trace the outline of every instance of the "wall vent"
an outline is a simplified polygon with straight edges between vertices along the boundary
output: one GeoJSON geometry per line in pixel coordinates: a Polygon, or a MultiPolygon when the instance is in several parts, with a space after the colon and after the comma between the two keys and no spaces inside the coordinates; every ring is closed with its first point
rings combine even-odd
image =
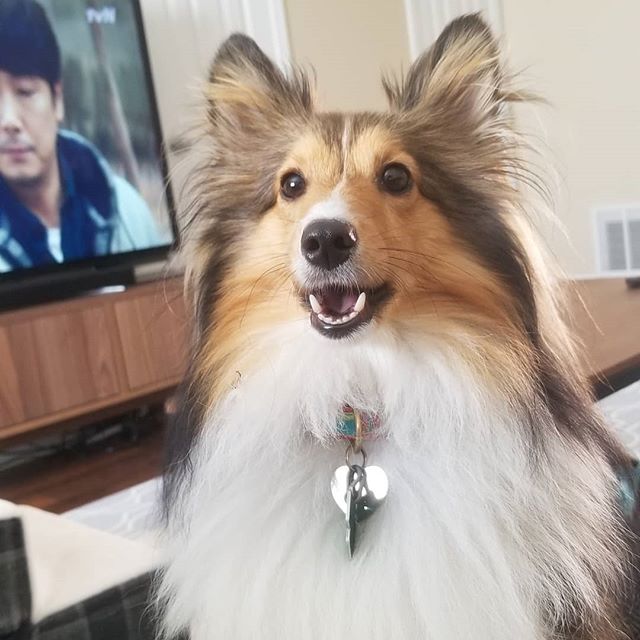
{"type": "Polygon", "coordinates": [[[638,275],[640,271],[640,205],[632,205],[630,206],[608,207],[598,208],[595,213],[596,242],[599,272],[604,274],[631,275],[638,275]]]}

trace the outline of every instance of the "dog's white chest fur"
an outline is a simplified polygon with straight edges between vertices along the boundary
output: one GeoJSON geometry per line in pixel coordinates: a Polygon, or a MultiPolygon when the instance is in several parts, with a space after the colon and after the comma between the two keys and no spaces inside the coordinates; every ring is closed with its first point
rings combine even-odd
{"type": "Polygon", "coordinates": [[[582,560],[603,550],[593,531],[610,529],[604,505],[611,485],[603,461],[585,451],[577,451],[557,437],[546,443],[548,455],[534,463],[526,432],[513,413],[466,366],[456,352],[441,345],[397,343],[380,331],[365,345],[328,345],[326,340],[309,339],[306,332],[288,340],[266,367],[247,377],[212,417],[196,450],[194,478],[185,491],[169,531],[168,568],[162,587],[168,599],[168,628],[188,628],[192,639],[329,640],[539,640],[548,636],[542,617],[560,616],[575,603],[589,601],[593,577],[582,560]],[[344,518],[331,497],[330,482],[334,469],[343,463],[345,445],[333,439],[336,413],[342,402],[379,412],[384,419],[385,437],[367,445],[370,462],[385,468],[391,485],[388,499],[364,526],[355,558],[347,559],[344,518]]]}

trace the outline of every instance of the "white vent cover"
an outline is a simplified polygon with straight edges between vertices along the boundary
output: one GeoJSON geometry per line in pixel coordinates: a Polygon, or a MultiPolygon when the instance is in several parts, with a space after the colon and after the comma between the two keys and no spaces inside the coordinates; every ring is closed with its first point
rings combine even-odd
{"type": "Polygon", "coordinates": [[[595,211],[596,245],[597,249],[599,272],[608,274],[629,275],[640,275],[640,205],[630,205],[632,206],[608,207],[602,208],[595,211]]]}

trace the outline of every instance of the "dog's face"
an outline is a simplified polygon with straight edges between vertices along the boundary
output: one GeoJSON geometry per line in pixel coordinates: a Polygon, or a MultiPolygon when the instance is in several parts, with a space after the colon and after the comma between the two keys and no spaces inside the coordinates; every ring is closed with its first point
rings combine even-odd
{"type": "MultiPolygon", "coordinates": [[[[292,277],[290,283],[298,295],[296,301],[308,315],[313,329],[327,338],[344,339],[362,331],[374,320],[379,323],[395,323],[433,312],[433,305],[463,304],[469,307],[482,307],[490,315],[491,297],[481,290],[496,286],[457,238],[455,230],[433,201],[421,191],[424,169],[411,153],[393,116],[383,117],[357,115],[348,117],[316,116],[313,127],[297,139],[275,176],[276,203],[265,214],[264,227],[269,239],[260,259],[273,264],[287,264],[292,277]]],[[[259,232],[260,243],[266,236],[259,232]]]]}
{"type": "Polygon", "coordinates": [[[504,88],[498,49],[486,25],[475,15],[452,22],[431,49],[415,62],[402,84],[385,84],[391,107],[388,113],[337,114],[316,112],[306,78],[301,74],[285,77],[248,37],[234,36],[223,45],[214,62],[208,86],[208,120],[212,139],[194,200],[190,258],[199,296],[199,320],[210,370],[271,329],[295,323],[324,340],[364,339],[373,325],[398,331],[453,331],[457,325],[528,337],[537,334],[537,315],[527,259],[513,220],[519,166],[506,103],[519,98],[504,88]]]}

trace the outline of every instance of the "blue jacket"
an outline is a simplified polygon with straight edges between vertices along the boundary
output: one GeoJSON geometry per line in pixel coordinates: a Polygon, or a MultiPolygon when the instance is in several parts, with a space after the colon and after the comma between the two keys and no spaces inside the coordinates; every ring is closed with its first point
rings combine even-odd
{"type": "MultiPolygon", "coordinates": [[[[169,243],[169,239],[161,236],[148,206],[135,189],[125,180],[115,174],[99,151],[89,142],[75,133],[59,130],[57,145],[64,199],[61,211],[61,245],[64,261],[75,260],[151,247],[169,243]]],[[[47,229],[35,215],[20,203],[0,176],[0,272],[57,263],[49,249],[47,229]]]]}

